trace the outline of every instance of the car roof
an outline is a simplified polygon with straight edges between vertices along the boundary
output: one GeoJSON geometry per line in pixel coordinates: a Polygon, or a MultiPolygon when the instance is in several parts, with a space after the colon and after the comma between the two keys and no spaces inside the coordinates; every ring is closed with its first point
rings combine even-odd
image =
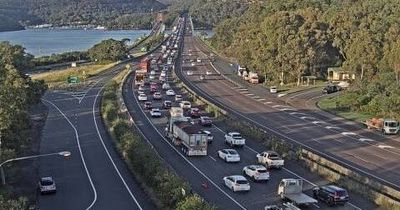
{"type": "Polygon", "coordinates": [[[234,149],[224,149],[222,150],[235,152],[237,153],[238,152],[234,149]]]}
{"type": "Polygon", "coordinates": [[[246,180],[247,182],[247,180],[244,176],[240,175],[230,175],[232,176],[228,176],[236,180],[246,180]]]}
{"type": "Polygon", "coordinates": [[[230,135],[240,135],[240,133],[238,132],[229,132],[230,135]]]}
{"type": "Polygon", "coordinates": [[[158,108],[153,108],[152,111],[160,111],[160,109],[158,108]]]}
{"type": "Polygon", "coordinates": [[[269,151],[265,151],[264,153],[273,154],[274,155],[278,155],[278,153],[272,150],[267,150],[269,151]]]}
{"type": "Polygon", "coordinates": [[[256,165],[252,164],[254,165],[249,165],[246,167],[253,167],[257,169],[266,169],[266,167],[262,165],[256,165]]]}
{"type": "Polygon", "coordinates": [[[339,187],[334,185],[328,185],[324,187],[335,191],[345,191],[345,189],[339,187]]]}
{"type": "Polygon", "coordinates": [[[53,181],[53,178],[51,177],[43,177],[42,176],[41,181],[53,181]]]}

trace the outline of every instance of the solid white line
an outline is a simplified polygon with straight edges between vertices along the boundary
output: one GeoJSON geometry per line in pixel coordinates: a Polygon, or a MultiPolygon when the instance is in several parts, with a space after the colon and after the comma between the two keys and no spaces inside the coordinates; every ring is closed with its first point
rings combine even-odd
{"type": "Polygon", "coordinates": [[[121,174],[118,168],[112,158],[105,144],[101,134],[100,133],[96,119],[96,114],[95,116],[96,111],[95,110],[98,97],[102,91],[105,86],[103,85],[99,91],[97,92],[92,108],[93,119],[95,124],[96,130],[103,147],[106,152],[108,157],[112,164],[114,168],[124,185],[126,189],[138,207],[138,208],[142,210],[143,209],[131,191],[125,180],[121,174]]]}
{"type": "Polygon", "coordinates": [[[94,194],[94,198],[92,202],[86,209],[87,210],[91,209],[97,200],[97,192],[87,167],[84,156],[82,151],[78,132],[76,128],[68,118],[61,110],[58,106],[48,100],[42,99],[44,101],[50,104],[56,108],[63,116],[74,130],[75,132],[76,140],[81,159],[91,186],[94,194]]]}
{"type": "Polygon", "coordinates": [[[185,156],[170,143],[160,132],[155,126],[145,113],[143,109],[140,105],[135,94],[134,93],[134,98],[139,107],[139,108],[146,118],[150,124],[165,142],[175,151],[190,165],[199,173],[205,178],[221,192],[225,195],[242,209],[246,210],[247,209],[243,206],[237,201],[227,193],[221,188],[205,174],[199,169],[185,156]]]}
{"type": "Polygon", "coordinates": [[[216,162],[217,160],[211,156],[208,155],[208,157],[209,157],[216,162]]]}

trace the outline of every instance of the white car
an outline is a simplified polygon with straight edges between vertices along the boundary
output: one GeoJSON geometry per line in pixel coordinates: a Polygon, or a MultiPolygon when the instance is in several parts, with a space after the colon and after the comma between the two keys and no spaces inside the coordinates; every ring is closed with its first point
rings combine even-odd
{"type": "Polygon", "coordinates": [[[175,102],[177,102],[182,101],[183,97],[182,99],[182,95],[175,95],[175,102]]]}
{"type": "Polygon", "coordinates": [[[149,78],[151,80],[155,80],[156,76],[155,78],[155,75],[150,75],[149,78]]]}
{"type": "Polygon", "coordinates": [[[161,117],[161,111],[157,108],[153,108],[150,112],[151,117],[161,117]]]}
{"type": "Polygon", "coordinates": [[[175,94],[174,90],[170,89],[171,90],[167,90],[166,93],[167,96],[175,96],[175,94]]]}
{"type": "Polygon", "coordinates": [[[218,156],[222,159],[226,161],[224,162],[240,162],[240,156],[238,152],[236,150],[232,149],[223,149],[218,151],[218,156]]]}
{"type": "Polygon", "coordinates": [[[241,191],[250,191],[250,185],[246,178],[240,175],[233,175],[231,176],[227,176],[223,178],[224,182],[225,185],[234,192],[241,191]]]}
{"type": "Polygon", "coordinates": [[[199,63],[201,63],[201,59],[198,58],[197,61],[199,63]]]}
{"type": "Polygon", "coordinates": [[[147,96],[144,94],[139,94],[138,99],[140,101],[147,101],[147,96]]]}
{"type": "Polygon", "coordinates": [[[225,135],[225,143],[229,144],[231,147],[236,146],[244,147],[243,146],[245,145],[245,141],[246,141],[241,135],[240,133],[236,132],[230,132],[226,134],[225,135]]]}
{"type": "Polygon", "coordinates": [[[150,75],[155,75],[156,73],[153,69],[151,72],[150,70],[150,75]]]}
{"type": "Polygon", "coordinates": [[[209,70],[207,70],[206,73],[206,75],[212,75],[212,72],[209,70]]]}
{"type": "Polygon", "coordinates": [[[275,86],[271,86],[270,89],[270,93],[277,93],[277,87],[275,86]]]}
{"type": "Polygon", "coordinates": [[[210,131],[206,130],[203,130],[203,133],[207,134],[207,141],[210,145],[213,141],[213,137],[214,138],[210,131]]]}
{"type": "Polygon", "coordinates": [[[153,95],[153,99],[156,100],[161,100],[162,98],[162,96],[160,92],[155,92],[153,95]]]}
{"type": "Polygon", "coordinates": [[[191,103],[188,101],[184,101],[180,102],[180,107],[184,109],[190,109],[191,107],[191,103]]]}
{"type": "Polygon", "coordinates": [[[163,91],[164,90],[167,90],[171,88],[169,84],[168,83],[164,83],[162,86],[163,91]]]}
{"type": "Polygon", "coordinates": [[[257,181],[267,181],[270,179],[270,175],[268,171],[267,172],[267,168],[261,165],[248,165],[250,166],[245,166],[243,169],[243,174],[250,177],[252,180],[257,181]]]}
{"type": "Polygon", "coordinates": [[[166,77],[166,72],[163,70],[160,75],[160,77],[166,77]]]}
{"type": "Polygon", "coordinates": [[[195,66],[196,65],[193,61],[191,64],[191,66],[195,66]]]}
{"type": "Polygon", "coordinates": [[[41,195],[42,194],[51,193],[55,193],[56,191],[56,185],[52,177],[42,177],[39,182],[39,187],[41,195]]]}
{"type": "Polygon", "coordinates": [[[193,75],[193,71],[187,71],[187,75],[189,76],[193,75]]]}
{"type": "Polygon", "coordinates": [[[144,86],[140,85],[138,89],[140,91],[144,91],[145,90],[144,86]]]}

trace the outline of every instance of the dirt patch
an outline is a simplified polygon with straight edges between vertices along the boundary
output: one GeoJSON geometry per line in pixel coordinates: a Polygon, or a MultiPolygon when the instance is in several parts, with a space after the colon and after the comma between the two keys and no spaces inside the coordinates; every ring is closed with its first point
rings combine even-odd
{"type": "MultiPolygon", "coordinates": [[[[39,179],[38,172],[38,162],[35,160],[25,160],[23,161],[15,162],[14,164],[10,164],[11,167],[6,167],[6,181],[7,187],[12,198],[16,198],[22,196],[27,198],[30,206],[35,206],[36,202],[37,190],[37,183],[39,179]]],[[[29,131],[29,135],[27,149],[21,154],[18,156],[23,156],[34,155],[39,154],[40,147],[40,143],[42,131],[47,117],[48,109],[43,103],[39,103],[39,104],[32,106],[29,111],[30,116],[31,120],[31,127],[29,131]]]]}

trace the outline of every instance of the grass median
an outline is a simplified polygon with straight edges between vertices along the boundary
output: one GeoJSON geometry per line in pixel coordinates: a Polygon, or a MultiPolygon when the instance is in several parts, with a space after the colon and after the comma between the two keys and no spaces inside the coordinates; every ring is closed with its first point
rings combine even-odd
{"type": "Polygon", "coordinates": [[[49,86],[49,88],[62,87],[63,85],[67,85],[67,80],[69,76],[75,76],[79,78],[80,82],[83,82],[84,80],[99,74],[116,65],[114,64],[116,63],[112,63],[108,64],[100,64],[84,65],[79,67],[62,69],[63,70],[51,71],[32,75],[31,78],[34,80],[44,80],[49,86]]]}
{"type": "Polygon", "coordinates": [[[191,191],[189,184],[183,179],[174,173],[143,138],[136,129],[129,119],[128,114],[122,111],[118,101],[120,96],[119,92],[122,79],[122,74],[127,74],[127,70],[107,84],[104,90],[101,105],[101,111],[103,120],[108,129],[109,133],[114,141],[121,156],[127,164],[130,170],[137,180],[141,183],[143,188],[150,196],[159,209],[180,209],[178,210],[188,209],[211,210],[215,208],[206,202],[198,195],[190,193],[191,191]]]}

